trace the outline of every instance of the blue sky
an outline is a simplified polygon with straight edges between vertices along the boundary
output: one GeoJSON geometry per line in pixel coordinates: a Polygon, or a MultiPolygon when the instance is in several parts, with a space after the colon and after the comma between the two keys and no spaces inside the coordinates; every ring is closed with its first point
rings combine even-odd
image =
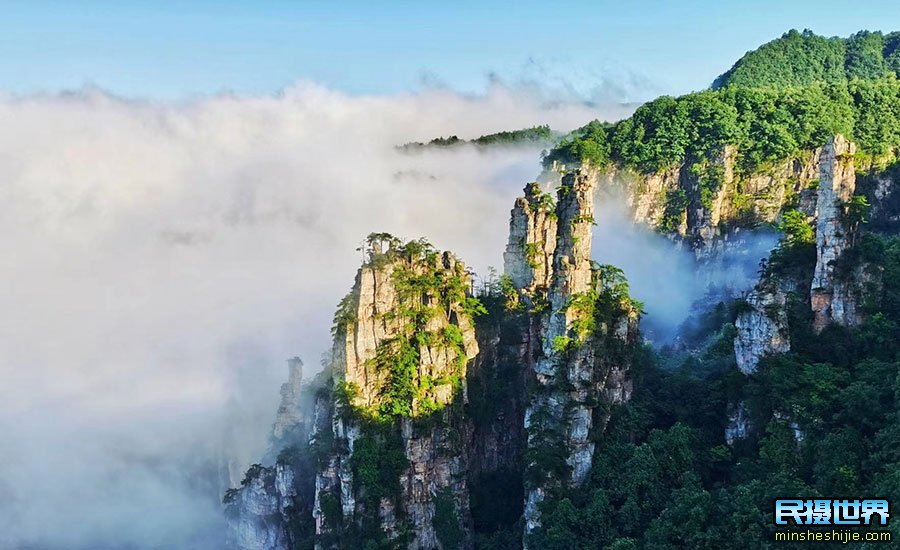
{"type": "Polygon", "coordinates": [[[228,1],[8,1],[0,22],[0,91],[17,93],[50,92],[94,85],[128,97],[175,99],[226,91],[255,94],[272,93],[303,79],[315,81],[351,93],[396,93],[420,88],[427,82],[466,92],[482,91],[492,74],[506,82],[540,81],[559,91],[571,88],[574,95],[593,97],[611,96],[632,101],[704,88],[740,55],[791,28],[811,28],[819,34],[844,36],[860,29],[900,30],[900,11],[895,0],[752,0],[636,0],[581,2],[562,0],[553,2],[439,1],[228,1]]]}

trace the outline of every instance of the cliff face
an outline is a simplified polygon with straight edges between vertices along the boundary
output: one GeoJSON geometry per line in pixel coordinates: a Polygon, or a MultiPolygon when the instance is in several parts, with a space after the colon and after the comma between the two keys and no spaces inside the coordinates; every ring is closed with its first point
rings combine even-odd
{"type": "Polygon", "coordinates": [[[395,240],[375,240],[368,263],[360,269],[353,290],[339,313],[333,356],[336,393],[330,429],[333,446],[324,468],[317,473],[314,514],[318,539],[326,542],[334,535],[335,544],[345,544],[349,526],[371,523],[390,540],[408,536],[410,548],[438,548],[438,536],[434,527],[437,495],[447,495],[459,534],[468,534],[470,520],[466,457],[461,443],[466,432],[460,406],[465,400],[466,368],[478,352],[471,312],[466,309],[471,280],[463,265],[448,253],[438,253],[421,243],[408,243],[400,249],[395,240]],[[376,481],[380,469],[395,467],[398,479],[376,481]],[[328,500],[340,503],[340,518],[328,517],[328,500]]]}
{"type": "Polygon", "coordinates": [[[831,322],[853,327],[858,321],[855,302],[850,295],[850,282],[839,280],[835,275],[835,264],[841,256],[851,245],[850,229],[845,220],[845,209],[855,191],[856,179],[853,156],[857,147],[841,136],[834,136],[824,148],[820,164],[820,181],[816,204],[816,237],[817,259],[811,287],[811,304],[814,316],[814,330],[819,333],[831,322]]]}
{"type": "Polygon", "coordinates": [[[815,243],[816,255],[812,273],[804,272],[779,273],[770,268],[747,298],[747,309],[739,314],[735,324],[738,331],[734,346],[738,367],[745,373],[754,372],[760,359],[767,355],[785,352],[790,349],[788,318],[788,295],[795,294],[807,295],[813,318],[813,329],[818,334],[831,323],[853,327],[862,321],[860,306],[868,284],[878,284],[880,274],[866,264],[857,265],[848,273],[840,271],[841,258],[855,245],[857,230],[850,218],[849,207],[856,188],[856,174],[854,164],[855,145],[841,136],[833,136],[815,157],[818,161],[819,187],[805,190],[798,204],[798,210],[807,217],[815,243]]]}
{"type": "Polygon", "coordinates": [[[596,436],[606,421],[598,411],[598,406],[627,400],[631,391],[626,354],[619,357],[608,346],[613,341],[625,348],[635,340],[637,311],[621,297],[611,297],[614,303],[600,305],[600,297],[612,277],[592,264],[591,258],[594,192],[597,175],[588,171],[564,175],[558,192],[554,223],[549,223],[547,209],[534,208],[534,187],[526,188],[526,201],[520,199],[512,213],[511,233],[506,255],[506,270],[528,308],[532,334],[529,364],[534,383],[528,395],[524,421],[527,434],[526,495],[524,510],[526,544],[528,535],[540,526],[540,505],[548,492],[581,484],[591,466],[596,436]],[[548,456],[562,456],[564,463],[553,464],[548,456]],[[598,312],[597,307],[605,307],[607,311],[598,312]]]}
{"type": "MultiPolygon", "coordinates": [[[[745,374],[753,374],[764,356],[788,352],[791,348],[791,308],[801,311],[800,325],[807,323],[805,315],[810,315],[812,332],[818,334],[831,324],[854,328],[864,321],[863,304],[867,296],[880,294],[882,274],[880,268],[861,260],[855,248],[859,237],[859,220],[852,211],[856,186],[856,172],[854,164],[855,145],[839,135],[831,138],[819,154],[819,186],[804,192],[798,205],[800,216],[810,242],[790,242],[798,236],[786,238],[772,256],[760,281],[747,297],[746,306],[738,315],[735,324],[737,332],[734,342],[735,357],[739,368],[745,374]],[[798,257],[798,250],[804,250],[808,245],[810,254],[808,266],[805,260],[792,265],[789,257],[798,257]]],[[[743,402],[732,403],[726,435],[728,443],[746,438],[755,427],[751,425],[743,402]]],[[[803,434],[788,414],[782,419],[789,422],[797,441],[802,441],[803,434]]],[[[884,207],[876,190],[874,197],[876,210],[884,207]]]]}
{"type": "Polygon", "coordinates": [[[240,487],[228,490],[224,498],[227,530],[226,539],[229,549],[257,549],[288,550],[296,546],[304,534],[295,528],[297,514],[310,514],[313,501],[312,463],[302,450],[306,450],[312,423],[313,400],[303,383],[303,363],[298,357],[288,360],[288,380],[281,388],[281,400],[278,406],[270,440],[270,447],[264,461],[271,465],[254,464],[246,473],[240,487]]]}
{"type": "Polygon", "coordinates": [[[281,399],[273,426],[272,438],[277,446],[283,446],[289,440],[296,438],[302,438],[304,433],[307,433],[309,428],[307,424],[309,420],[308,408],[303,395],[303,362],[298,356],[288,360],[289,377],[287,382],[283,384],[280,391],[281,399]]]}
{"type": "Polygon", "coordinates": [[[291,535],[287,527],[291,520],[297,495],[293,469],[287,464],[281,463],[269,468],[256,465],[248,471],[243,486],[238,490],[231,490],[225,497],[227,528],[226,536],[230,548],[286,550],[292,548],[291,535]]]}
{"type": "Polygon", "coordinates": [[[545,292],[550,287],[553,270],[553,262],[558,222],[552,197],[542,192],[538,183],[531,183],[525,187],[525,196],[517,199],[511,213],[509,238],[504,257],[504,270],[515,287],[522,290],[525,295],[533,296],[538,292],[545,292]]]}
{"type": "Polygon", "coordinates": [[[796,290],[796,285],[793,281],[772,276],[767,278],[748,294],[746,301],[747,308],[738,314],[735,323],[737,333],[734,343],[735,356],[738,368],[745,374],[754,372],[761,358],[767,355],[790,351],[790,340],[787,309],[788,305],[788,294],[796,290]]]}
{"type": "Polygon", "coordinates": [[[595,171],[598,189],[622,189],[635,221],[680,239],[693,251],[698,259],[709,259],[715,256],[719,242],[735,228],[775,222],[786,205],[814,183],[819,176],[819,157],[821,149],[810,151],[796,158],[779,162],[763,170],[748,174],[741,173],[736,165],[737,151],[733,146],[726,146],[721,153],[697,163],[677,165],[657,173],[643,173],[615,165],[601,171],[595,171]]]}
{"type": "Polygon", "coordinates": [[[373,234],[367,242],[367,260],[336,314],[330,378],[318,390],[312,412],[301,398],[301,362],[292,360],[273,432],[275,445],[297,442],[280,453],[272,466],[254,465],[239,488],[226,495],[230,548],[289,548],[302,543],[324,548],[355,546],[369,540],[412,548],[472,548],[475,526],[470,509],[494,507],[497,524],[480,525],[480,529],[510,528],[524,512],[526,538],[540,523],[539,504],[545,495],[580,485],[590,469],[597,439],[606,424],[608,406],[630,398],[629,368],[639,311],[628,296],[621,271],[591,262],[595,172],[565,174],[555,200],[531,183],[511,212],[509,244],[504,255],[505,282],[485,295],[494,302],[489,313],[472,295],[472,280],[464,265],[449,253],[438,253],[422,240],[403,244],[386,234],[373,234]],[[518,502],[497,503],[496,494],[518,495],[518,502]]]}

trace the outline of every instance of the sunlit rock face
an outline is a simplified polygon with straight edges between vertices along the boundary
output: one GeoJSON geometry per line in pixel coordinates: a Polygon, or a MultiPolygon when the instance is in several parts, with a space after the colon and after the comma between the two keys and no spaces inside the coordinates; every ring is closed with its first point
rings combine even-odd
{"type": "Polygon", "coordinates": [[[300,540],[313,540],[319,548],[339,547],[366,522],[373,521],[387,540],[403,537],[410,549],[440,547],[434,527],[437,494],[449,499],[463,546],[471,546],[471,521],[469,512],[467,440],[470,431],[462,414],[466,393],[467,365],[478,353],[471,299],[471,274],[452,254],[435,251],[427,243],[416,241],[403,245],[388,235],[373,235],[368,242],[367,259],[336,315],[330,379],[318,381],[311,418],[303,412],[309,400],[303,399],[302,364],[298,359],[289,361],[289,380],[282,388],[282,399],[273,429],[273,443],[281,443],[300,426],[306,428],[306,438],[291,438],[292,447],[283,448],[272,466],[253,466],[241,486],[226,495],[229,547],[241,549],[293,548],[300,540]],[[392,494],[372,499],[372,465],[372,446],[382,446],[388,440],[397,444],[392,449],[396,478],[390,481],[392,494]],[[305,532],[302,526],[307,523],[313,527],[305,532]]]}
{"type": "Polygon", "coordinates": [[[462,441],[466,432],[460,408],[453,405],[465,401],[467,365],[479,352],[471,311],[466,310],[472,282],[467,269],[451,253],[433,251],[426,243],[404,244],[387,237],[370,241],[369,260],[359,271],[353,288],[341,306],[335,328],[333,384],[346,394],[335,398],[330,426],[333,450],[317,475],[314,511],[317,535],[324,541],[336,529],[321,500],[331,498],[340,502],[341,525],[353,524],[361,517],[376,517],[381,531],[391,540],[410,530],[409,548],[433,548],[439,545],[433,524],[436,494],[447,492],[466,542],[471,534],[467,477],[468,461],[462,441]],[[361,438],[372,437],[366,415],[389,423],[392,436],[397,436],[408,466],[399,474],[399,493],[392,498],[382,497],[374,511],[364,483],[354,477],[359,468],[355,452],[361,438]],[[417,419],[437,415],[441,420],[422,425],[417,419]]]}
{"type": "Polygon", "coordinates": [[[845,220],[845,210],[856,189],[856,177],[853,157],[857,147],[842,136],[833,136],[823,149],[820,165],[820,182],[816,204],[816,234],[817,260],[811,287],[811,305],[814,316],[814,331],[821,332],[831,321],[846,326],[855,326],[859,319],[855,300],[851,297],[852,285],[836,276],[835,265],[839,258],[851,245],[851,231],[845,220]]]}
{"type": "Polygon", "coordinates": [[[735,322],[737,333],[734,343],[735,356],[738,368],[746,374],[755,372],[760,359],[767,355],[790,351],[790,341],[787,311],[787,295],[795,290],[797,285],[789,280],[784,280],[773,276],[766,279],[750,292],[746,300],[747,309],[739,313],[735,322]]]}
{"type": "Polygon", "coordinates": [[[603,354],[600,342],[612,339],[627,345],[636,339],[637,312],[632,310],[617,318],[613,325],[595,326],[595,295],[601,274],[591,260],[594,193],[598,179],[596,172],[585,170],[564,175],[558,191],[553,216],[549,217],[545,209],[535,208],[535,203],[548,204],[548,198],[537,198],[534,187],[526,187],[526,198],[518,200],[512,214],[510,241],[507,249],[505,269],[530,310],[531,325],[538,335],[532,340],[530,376],[535,384],[528,395],[524,421],[529,451],[533,457],[560,447],[565,458],[565,472],[541,471],[542,466],[533,460],[524,467],[538,472],[526,484],[524,511],[526,546],[529,534],[541,525],[539,507],[549,489],[581,485],[591,466],[595,447],[593,436],[607,420],[596,410],[599,405],[622,402],[630,397],[631,387],[626,358],[603,354]],[[555,224],[554,246],[547,245],[555,224]]]}
{"type": "MultiPolygon", "coordinates": [[[[804,152],[794,158],[781,161],[763,170],[743,174],[737,165],[739,151],[729,144],[718,153],[695,164],[702,167],[703,177],[693,170],[694,163],[681,163],[656,172],[648,173],[613,164],[600,170],[585,167],[600,189],[615,190],[623,194],[635,222],[659,231],[683,243],[701,260],[714,259],[721,250],[720,241],[727,238],[734,229],[775,222],[786,205],[796,196],[813,186],[819,175],[819,158],[822,148],[804,152]],[[714,183],[709,181],[711,173],[715,179],[714,183]]],[[[556,170],[568,168],[564,165],[555,165],[556,170]]]]}

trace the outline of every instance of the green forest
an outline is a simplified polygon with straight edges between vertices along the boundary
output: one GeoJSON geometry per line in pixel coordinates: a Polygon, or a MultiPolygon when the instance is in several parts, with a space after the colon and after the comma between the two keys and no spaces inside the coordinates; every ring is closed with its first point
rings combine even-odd
{"type": "Polygon", "coordinates": [[[585,161],[598,168],[613,163],[647,174],[687,164],[701,171],[729,144],[736,148],[739,169],[747,175],[821,145],[830,135],[841,134],[858,143],[862,157],[881,166],[892,159],[900,140],[900,87],[896,73],[900,63],[900,33],[885,34],[862,31],[847,39],[820,37],[808,31],[792,31],[744,56],[733,68],[721,76],[710,89],[678,97],[663,96],[640,106],[630,118],[612,124],[595,120],[564,138],[558,145],[545,153],[544,162],[549,166],[555,161],[569,164],[585,161]]]}
{"type": "Polygon", "coordinates": [[[805,86],[770,87],[755,88],[736,86],[699,92],[675,98],[664,96],[643,105],[630,118],[614,123],[594,121],[574,132],[545,155],[545,164],[583,162],[599,167],[614,163],[642,172],[651,173],[673,168],[683,163],[700,163],[721,153],[726,144],[737,147],[739,168],[745,173],[751,173],[774,163],[822,145],[831,135],[841,134],[858,143],[862,153],[877,161],[883,161],[900,143],[900,83],[893,75],[877,79],[844,81],[834,83],[818,82],[805,86]]]}
{"type": "MultiPolygon", "coordinates": [[[[631,402],[613,407],[608,428],[596,438],[597,450],[589,478],[583,486],[551,495],[542,505],[542,526],[529,542],[530,547],[546,549],[697,549],[793,547],[774,541],[773,502],[775,498],[878,497],[900,503],[900,238],[863,225],[860,238],[837,262],[845,274],[864,264],[883,274],[883,286],[869,289],[863,303],[865,322],[854,329],[832,325],[818,335],[813,331],[808,292],[791,293],[787,302],[792,352],[765,357],[754,374],[739,372],[734,357],[735,320],[745,305],[740,299],[723,302],[685,326],[683,337],[689,351],[641,346],[633,358],[634,393],[631,402]],[[752,431],[748,438],[727,442],[726,430],[737,403],[742,403],[752,431]]],[[[648,174],[714,158],[729,144],[737,149],[737,168],[747,175],[822,145],[831,134],[842,133],[859,144],[859,165],[871,170],[893,169],[900,140],[899,34],[860,32],[846,40],[793,31],[745,56],[709,90],[678,97],[662,97],[641,106],[631,118],[615,123],[592,122],[573,133],[544,155],[545,164],[587,162],[599,168],[614,164],[648,174]]],[[[815,237],[807,219],[794,210],[785,210],[779,227],[785,236],[761,269],[765,276],[810,281],[815,264],[815,237]]],[[[479,536],[480,548],[512,548],[521,524],[498,524],[479,536]]],[[[869,202],[858,196],[864,210],[869,202]]]]}
{"type": "MultiPolygon", "coordinates": [[[[832,325],[819,335],[813,334],[806,296],[796,295],[790,303],[792,352],[765,358],[754,375],[744,375],[736,368],[732,345],[739,302],[719,304],[693,327],[692,341],[708,341],[700,353],[687,354],[644,347],[636,356],[634,397],[629,403],[614,408],[607,432],[598,438],[598,450],[588,482],[580,489],[561,494],[545,504],[544,527],[535,538],[535,547],[548,549],[623,548],[670,549],[768,548],[774,546],[773,499],[793,495],[804,498],[874,496],[900,500],[900,238],[867,234],[850,261],[872,263],[884,269],[884,287],[867,301],[868,321],[854,330],[832,325]],[[751,423],[759,428],[754,437],[728,445],[724,440],[730,404],[745,401],[751,423]]],[[[808,242],[786,240],[778,251],[785,260],[772,269],[811,270],[808,242]]]]}
{"type": "Polygon", "coordinates": [[[839,82],[855,79],[872,79],[900,73],[900,32],[889,33],[861,31],[847,38],[818,36],[808,29],[801,32],[793,30],[745,55],[728,71],[719,77],[713,84],[714,89],[730,86],[754,87],[807,85],[817,82],[839,82]]]}
{"type": "MultiPolygon", "coordinates": [[[[540,481],[569,479],[563,430],[551,422],[545,434],[536,408],[519,457],[477,478],[466,495],[471,513],[471,534],[449,488],[434,493],[434,532],[443,548],[517,549],[570,550],[582,549],[638,550],[796,547],[774,541],[773,503],[776,498],[886,498],[900,503],[900,240],[896,223],[869,222],[871,212],[883,199],[867,184],[881,176],[896,184],[900,157],[900,34],[861,32],[842,40],[793,31],[745,56],[707,90],[678,97],[664,96],[640,106],[630,118],[614,123],[594,121],[561,138],[545,126],[488,135],[469,141],[454,136],[401,146],[404,150],[472,144],[556,143],[542,156],[545,166],[587,164],[595,168],[622,168],[644,174],[687,169],[698,178],[701,203],[722,177],[717,160],[730,149],[738,179],[820,148],[836,133],[857,143],[858,194],[841,203],[843,229],[853,237],[833,266],[838,279],[849,281],[862,267],[879,274],[877,284],[867,284],[859,296],[860,324],[851,328],[834,324],[815,332],[809,291],[818,255],[812,217],[787,200],[774,224],[783,237],[758,270],[762,282],[794,281],[781,314],[787,317],[791,352],[764,356],[755,371],[746,375],[737,366],[734,345],[739,315],[752,307],[744,298],[723,299],[683,324],[678,345],[656,347],[637,338],[626,342],[609,329],[643,308],[632,298],[623,270],[594,264],[592,291],[571,297],[563,308],[582,308],[570,335],[551,342],[560,357],[583,341],[592,342],[591,368],[598,372],[612,364],[630,369],[634,393],[620,405],[592,397],[598,428],[589,432],[596,449],[586,480],[578,486],[556,481],[541,485],[540,526],[524,542],[523,496],[540,481]],[[728,438],[736,414],[744,419],[742,437],[728,438]]],[[[334,387],[337,411],[363,427],[349,463],[361,506],[356,523],[346,523],[337,492],[320,497],[326,534],[315,538],[309,501],[291,529],[297,548],[319,541],[346,547],[399,548],[410,543],[413,525],[401,514],[393,538],[381,532],[378,513],[386,501],[400,509],[400,474],[409,466],[399,431],[403,421],[415,429],[426,427],[449,449],[458,451],[472,435],[508,428],[529,393],[539,392],[521,354],[550,312],[544,289],[525,299],[508,275],[488,277],[472,295],[467,271],[442,265],[435,250],[423,240],[403,243],[387,234],[371,234],[369,248],[388,251],[370,255],[368,267],[390,264],[399,301],[389,319],[405,323],[398,336],[381,342],[367,367],[385,374],[380,401],[367,410],[352,406],[358,388],[340,382],[334,387]],[[440,378],[416,376],[424,349],[450,349],[458,361],[440,378]],[[458,320],[475,323],[483,349],[495,348],[495,359],[469,366],[458,320]],[[439,404],[434,394],[438,385],[451,386],[455,400],[439,404]],[[428,327],[445,310],[448,325],[439,332],[428,327]]],[[[288,448],[279,459],[304,472],[323,468],[336,439],[319,439],[308,448],[288,448]]],[[[353,324],[358,305],[352,292],[338,307],[333,331],[340,336],[353,324]]],[[[532,183],[530,206],[557,220],[553,199],[532,183]]],[[[575,391],[562,376],[555,390],[575,391]]],[[[524,247],[529,261],[538,251],[533,243],[524,247]]],[[[675,228],[666,222],[656,230],[674,234],[675,228]]],[[[240,494],[235,490],[226,496],[226,505],[240,494]]]]}
{"type": "Polygon", "coordinates": [[[414,151],[429,148],[451,147],[469,144],[481,148],[496,146],[514,146],[527,144],[550,145],[558,139],[559,135],[546,125],[532,127],[509,131],[504,131],[483,135],[470,140],[460,138],[456,135],[438,137],[426,142],[411,142],[398,146],[401,151],[414,151]]]}

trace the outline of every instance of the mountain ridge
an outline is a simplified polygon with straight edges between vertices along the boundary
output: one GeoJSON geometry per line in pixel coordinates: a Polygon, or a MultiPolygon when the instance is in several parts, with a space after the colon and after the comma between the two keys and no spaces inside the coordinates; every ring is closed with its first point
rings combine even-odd
{"type": "MultiPolygon", "coordinates": [[[[591,122],[545,153],[543,181],[528,183],[511,211],[503,277],[485,279],[479,288],[458,259],[419,240],[405,243],[387,234],[369,235],[366,259],[335,318],[334,353],[313,394],[315,405],[280,417],[279,433],[297,435],[270,466],[253,465],[242,485],[225,495],[230,548],[486,548],[767,548],[772,546],[771,502],[775,497],[874,494],[900,499],[900,430],[900,238],[900,207],[897,203],[900,83],[889,76],[764,88],[732,84],[678,98],[660,97],[619,123],[591,122]],[[591,260],[594,202],[613,189],[625,189],[634,222],[647,225],[693,251],[697,265],[710,263],[763,223],[777,228],[784,234],[762,266],[754,287],[741,295],[720,295],[700,311],[691,340],[655,348],[640,338],[641,304],[633,299],[622,271],[591,260]]],[[[296,407],[296,372],[279,412],[296,407]]]]}

